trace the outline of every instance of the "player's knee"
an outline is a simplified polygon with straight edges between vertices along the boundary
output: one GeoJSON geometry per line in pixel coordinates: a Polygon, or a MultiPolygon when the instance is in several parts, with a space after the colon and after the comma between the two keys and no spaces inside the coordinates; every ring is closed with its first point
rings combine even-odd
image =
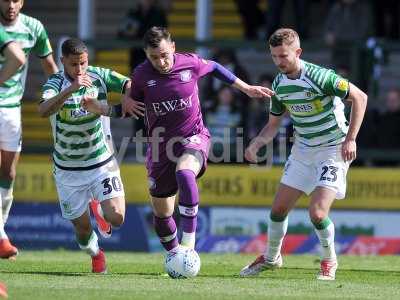
{"type": "Polygon", "coordinates": [[[123,213],[117,213],[116,215],[116,219],[114,223],[112,225],[115,227],[120,227],[124,222],[125,217],[123,213]]]}
{"type": "Polygon", "coordinates": [[[173,215],[174,211],[174,207],[173,205],[163,206],[159,206],[153,205],[153,213],[156,217],[161,218],[167,218],[173,215]]]}
{"type": "Polygon", "coordinates": [[[310,209],[309,212],[310,217],[311,221],[315,224],[319,224],[320,223],[327,217],[327,213],[323,210],[319,209],[310,209]]]}

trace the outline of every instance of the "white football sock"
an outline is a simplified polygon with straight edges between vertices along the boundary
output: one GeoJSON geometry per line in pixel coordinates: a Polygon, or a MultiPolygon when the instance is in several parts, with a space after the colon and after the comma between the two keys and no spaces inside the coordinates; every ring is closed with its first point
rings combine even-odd
{"type": "Polygon", "coordinates": [[[99,253],[100,249],[98,243],[98,239],[97,235],[93,230],[92,233],[90,237],[87,245],[82,245],[78,242],[79,247],[83,250],[87,252],[90,256],[95,256],[99,253]]]}
{"type": "Polygon", "coordinates": [[[333,222],[331,222],[325,229],[321,229],[319,230],[315,228],[315,231],[320,241],[322,248],[322,259],[335,260],[337,259],[336,255],[334,243],[335,229],[333,222]]]}
{"type": "MultiPolygon", "coordinates": [[[[8,237],[6,233],[5,232],[4,228],[3,215],[1,211],[0,214],[0,239],[8,239],[8,237]]],[[[2,201],[1,192],[0,195],[0,208],[2,208],[2,201]]]]}
{"type": "Polygon", "coordinates": [[[9,189],[1,188],[0,187],[0,191],[2,199],[1,208],[2,206],[2,217],[4,224],[6,224],[13,201],[13,187],[12,185],[9,189]]]}
{"type": "Polygon", "coordinates": [[[288,223],[288,217],[287,217],[281,222],[276,222],[269,219],[268,228],[268,236],[267,247],[265,255],[268,261],[275,261],[280,254],[282,245],[283,239],[287,231],[288,223]]]}

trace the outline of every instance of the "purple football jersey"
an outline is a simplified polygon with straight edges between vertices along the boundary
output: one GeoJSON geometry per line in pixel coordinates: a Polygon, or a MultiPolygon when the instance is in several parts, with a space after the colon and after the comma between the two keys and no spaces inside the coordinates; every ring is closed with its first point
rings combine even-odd
{"type": "Polygon", "coordinates": [[[200,133],[209,134],[203,123],[198,93],[198,87],[197,83],[200,78],[214,70],[214,62],[203,59],[194,54],[185,54],[175,53],[174,58],[174,65],[169,73],[163,74],[154,69],[150,62],[147,60],[136,68],[132,77],[132,83],[131,96],[134,100],[144,102],[146,108],[145,119],[147,130],[148,137],[157,136],[163,137],[164,142],[176,137],[188,137],[200,133]]]}

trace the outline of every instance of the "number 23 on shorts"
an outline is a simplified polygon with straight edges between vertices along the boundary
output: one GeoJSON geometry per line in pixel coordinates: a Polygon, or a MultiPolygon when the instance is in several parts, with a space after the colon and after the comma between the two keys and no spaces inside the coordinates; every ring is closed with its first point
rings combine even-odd
{"type": "Polygon", "coordinates": [[[331,165],[323,165],[321,169],[319,170],[323,169],[322,170],[319,180],[319,181],[323,181],[336,182],[337,180],[337,173],[339,169],[338,167],[331,165]]]}

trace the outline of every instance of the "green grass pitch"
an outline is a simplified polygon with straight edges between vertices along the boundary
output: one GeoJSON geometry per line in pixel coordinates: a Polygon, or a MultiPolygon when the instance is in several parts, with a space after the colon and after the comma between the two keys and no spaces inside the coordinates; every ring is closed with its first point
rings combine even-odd
{"type": "Polygon", "coordinates": [[[232,254],[201,254],[202,266],[199,276],[193,279],[185,279],[175,280],[163,275],[163,254],[147,254],[112,252],[106,252],[109,272],[107,275],[94,275],[90,273],[90,258],[80,251],[59,251],[23,251],[14,262],[6,260],[0,260],[0,278],[8,287],[9,299],[51,299],[55,300],[70,299],[164,299],[168,300],[189,299],[317,299],[400,299],[400,256],[363,257],[343,256],[339,258],[339,268],[336,282],[320,282],[315,279],[319,264],[316,256],[284,256],[284,267],[278,270],[265,272],[258,277],[240,278],[237,272],[255,256],[232,254]]]}

